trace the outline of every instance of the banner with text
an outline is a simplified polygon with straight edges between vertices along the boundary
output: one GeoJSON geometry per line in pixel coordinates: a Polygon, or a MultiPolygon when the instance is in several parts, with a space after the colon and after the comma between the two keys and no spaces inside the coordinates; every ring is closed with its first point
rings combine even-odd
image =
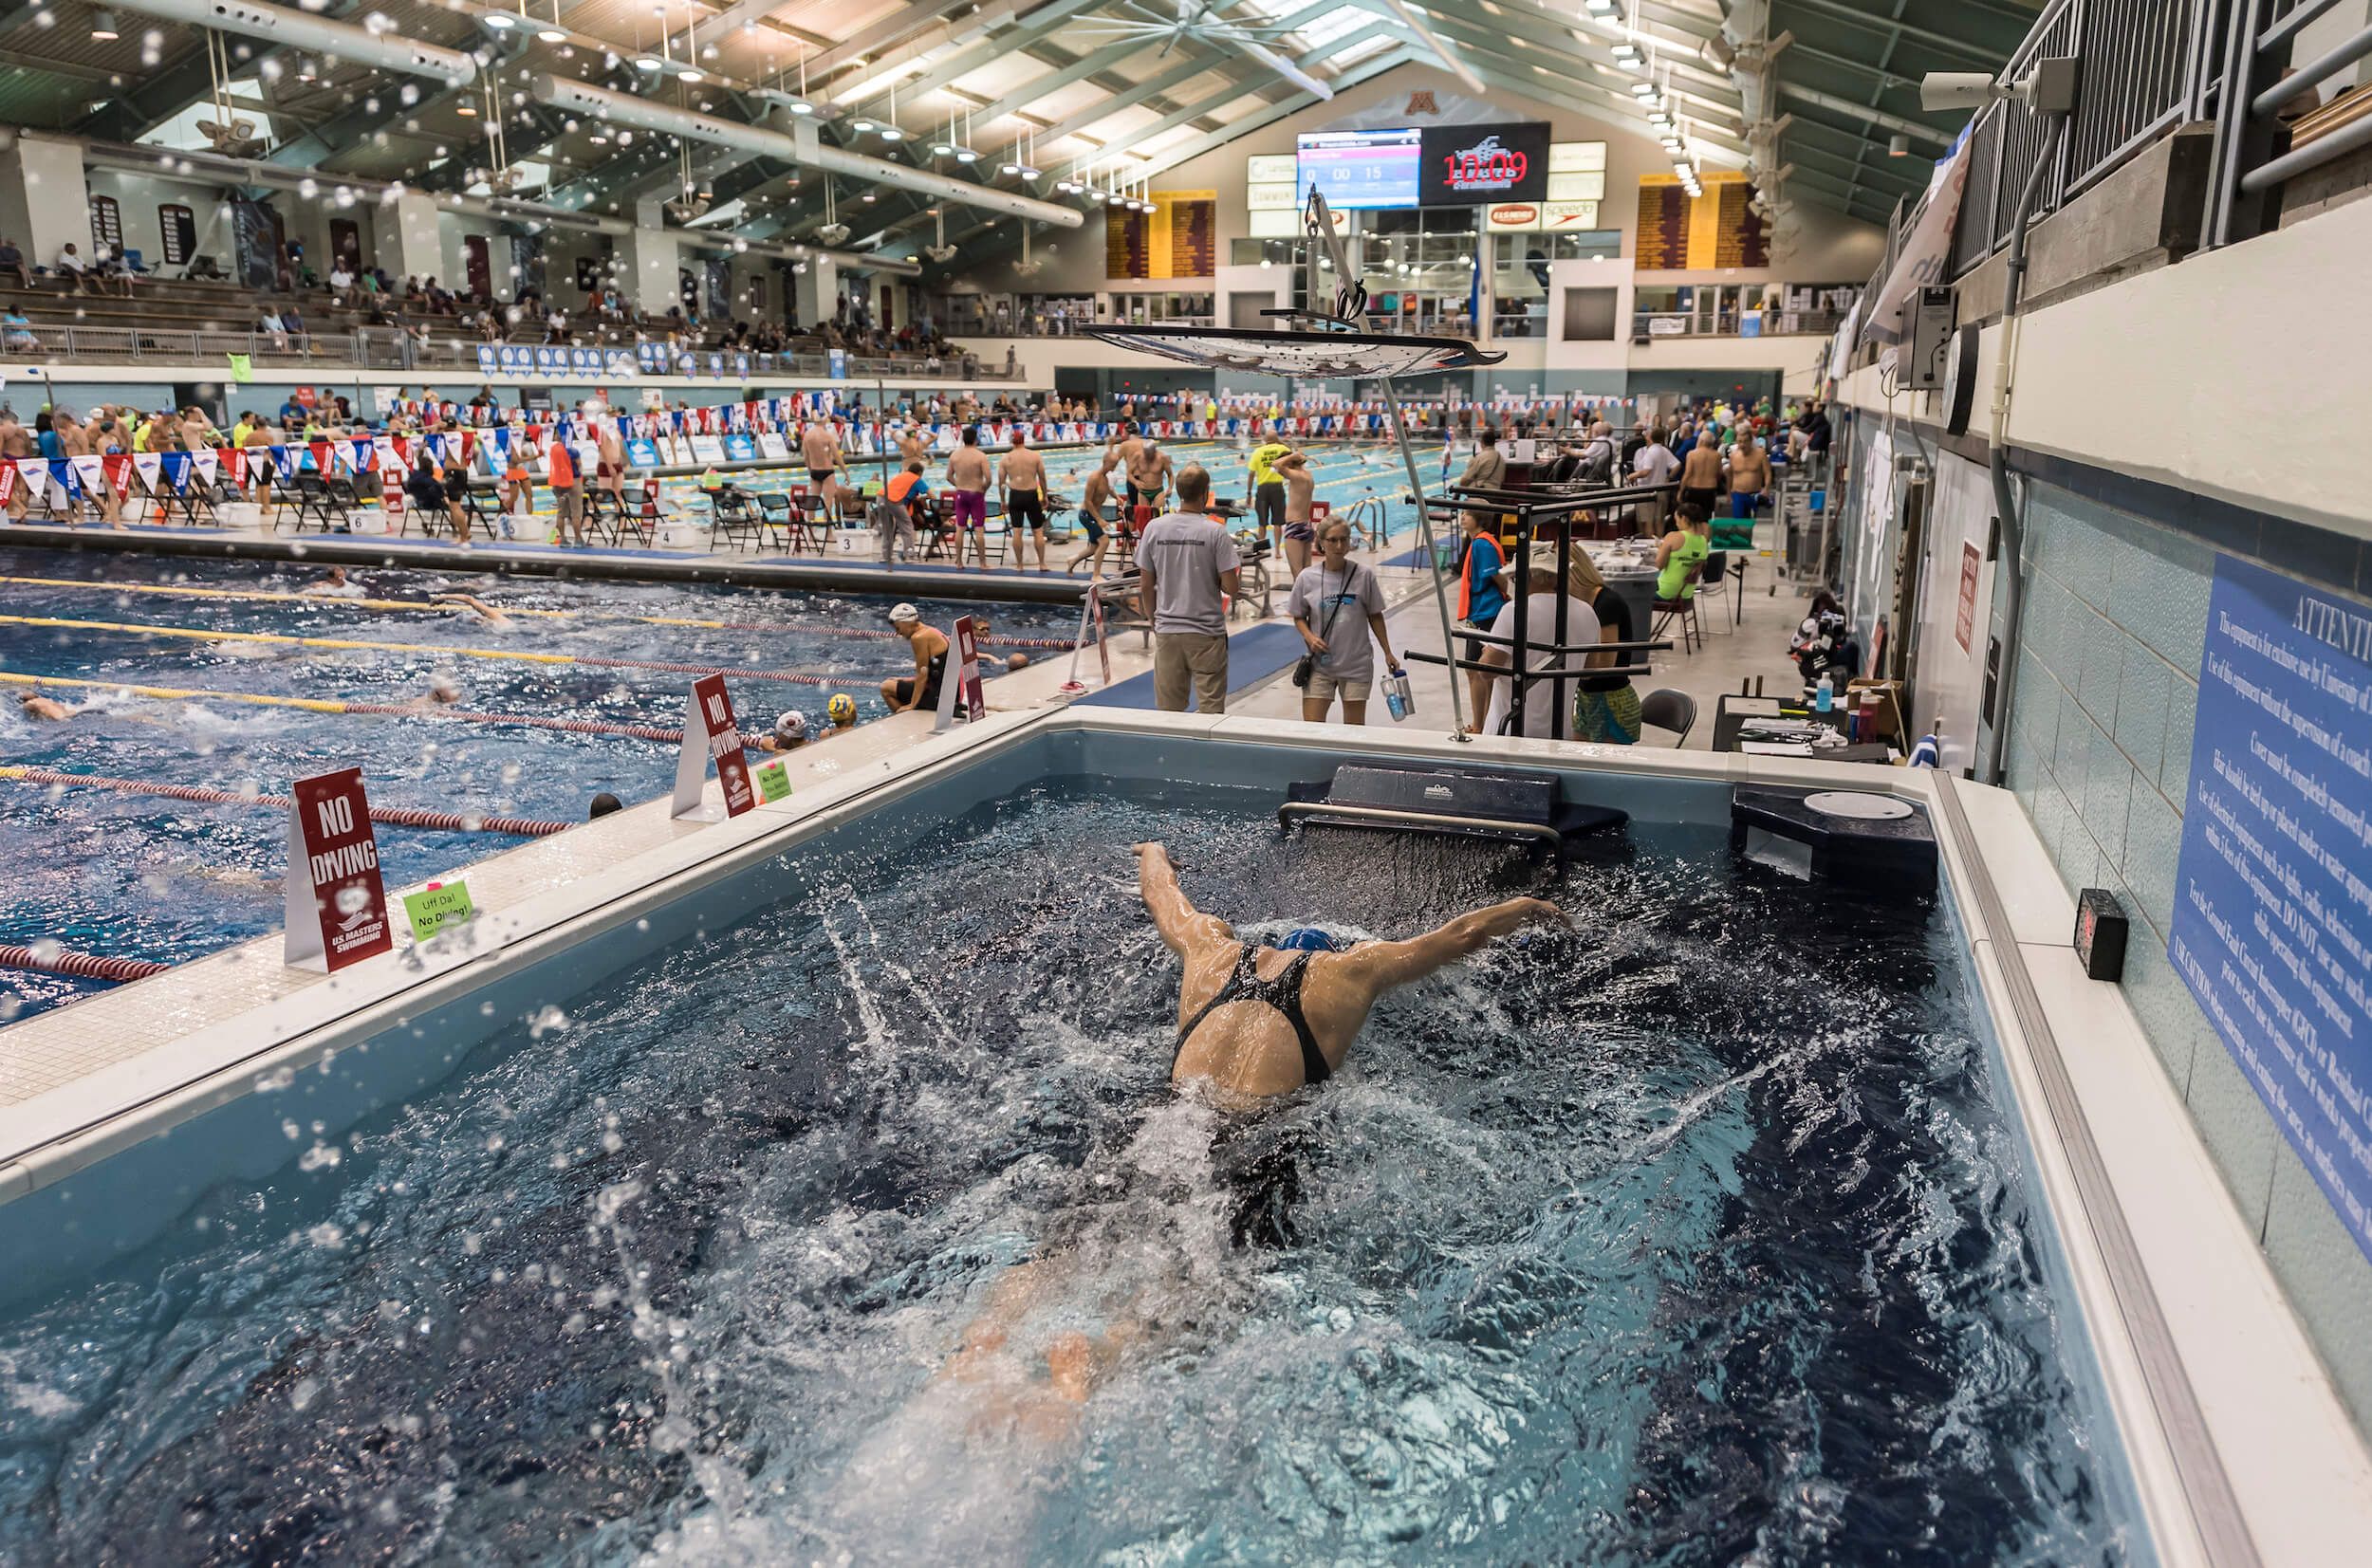
{"type": "Polygon", "coordinates": [[[2219,557],[2209,608],[2168,957],[2362,1249],[2372,1257],[2372,607],[2225,555],[2219,557]]]}

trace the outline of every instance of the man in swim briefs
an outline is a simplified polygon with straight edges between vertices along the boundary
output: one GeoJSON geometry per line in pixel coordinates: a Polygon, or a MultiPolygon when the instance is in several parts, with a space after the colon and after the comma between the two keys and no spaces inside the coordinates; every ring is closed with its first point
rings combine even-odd
{"type": "Polygon", "coordinates": [[[1009,544],[1016,565],[1021,564],[1021,544],[1025,526],[1034,542],[1039,570],[1047,571],[1047,475],[1043,458],[1028,446],[1024,432],[1016,426],[1010,434],[1010,449],[1000,465],[998,473],[1009,527],[1009,544]]]}
{"type": "Polygon", "coordinates": [[[949,458],[946,474],[953,495],[952,522],[957,531],[955,541],[956,564],[962,568],[967,538],[973,543],[981,570],[988,570],[986,548],[986,493],[993,478],[991,461],[980,449],[977,425],[965,426],[957,449],[949,458]]]}
{"type": "Polygon", "coordinates": [[[822,489],[842,467],[842,453],[837,433],[832,423],[825,418],[807,421],[801,434],[802,455],[807,467],[811,484],[822,489]]]}
{"type": "Polygon", "coordinates": [[[1315,478],[1307,467],[1306,454],[1297,450],[1277,460],[1274,468],[1285,489],[1284,521],[1279,534],[1291,579],[1296,579],[1310,563],[1315,540],[1313,522],[1315,478]]]}
{"type": "Polygon", "coordinates": [[[1148,507],[1156,516],[1160,512],[1163,499],[1170,489],[1173,474],[1172,460],[1151,437],[1139,442],[1135,454],[1128,458],[1126,466],[1128,492],[1132,512],[1123,522],[1134,523],[1134,507],[1148,507]]]}
{"type": "Polygon", "coordinates": [[[1222,1102],[1257,1103],[1324,1080],[1340,1066],[1375,1003],[1383,993],[1469,956],[1492,939],[1532,923],[1566,923],[1564,913],[1547,901],[1523,896],[1463,914],[1424,934],[1399,941],[1366,941],[1344,947],[1321,930],[1292,932],[1281,948],[1243,942],[1228,923],[1193,907],[1161,843],[1138,844],[1140,894],[1165,944],[1183,960],[1177,1033],[1171,1071],[1172,1083],[1207,1082],[1222,1102]]]}

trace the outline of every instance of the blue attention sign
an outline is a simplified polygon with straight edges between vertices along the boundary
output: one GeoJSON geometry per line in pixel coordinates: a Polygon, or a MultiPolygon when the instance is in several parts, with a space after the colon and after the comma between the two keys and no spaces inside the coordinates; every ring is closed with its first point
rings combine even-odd
{"type": "Polygon", "coordinates": [[[2169,956],[2288,1138],[2366,1255],[2372,1256],[2372,607],[2227,556],[2219,556],[2208,615],[2169,956]]]}

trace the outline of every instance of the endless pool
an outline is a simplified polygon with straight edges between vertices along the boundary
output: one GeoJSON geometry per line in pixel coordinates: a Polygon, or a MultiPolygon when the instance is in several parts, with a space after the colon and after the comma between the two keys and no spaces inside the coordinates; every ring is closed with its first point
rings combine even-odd
{"type": "Polygon", "coordinates": [[[1341,1079],[1251,1125],[1226,1125],[1163,1087],[1176,972],[1135,904],[1126,844],[1167,837],[1196,898],[1251,930],[1321,918],[1396,935],[1501,891],[1496,871],[1420,845],[1278,845],[1267,817],[1283,789],[1368,747],[1414,756],[1449,747],[1286,725],[1069,714],[995,721],[891,770],[660,842],[601,877],[491,917],[483,950],[356,970],[176,1045],[181,1088],[142,1060],[0,1115],[18,1163],[0,1239],[19,1271],[0,1332],[7,1555],[627,1558],[651,1550],[880,1561],[1325,1559],[2024,1562],[2233,1560],[2146,1355],[2099,1262],[2103,1214],[2068,1211],[2067,1140],[1998,972],[2007,912],[1976,897],[1949,784],[1901,781],[1946,832],[1945,889],[1934,901],[1849,897],[1733,865],[1725,850],[1728,789],[1743,761],[1509,747],[1635,820],[1625,850],[1583,859],[1560,895],[1581,922],[1387,1000],[1341,1079]],[[1055,1258],[1066,1283],[1016,1330],[1011,1385],[947,1378],[948,1359],[1012,1264],[1055,1258]],[[1125,1320],[1133,1344],[1083,1409],[1050,1410],[1026,1374],[1050,1334],[1125,1320]],[[1290,1171],[1260,1189],[1286,1233],[1238,1245],[1228,1170],[1290,1171]]]}

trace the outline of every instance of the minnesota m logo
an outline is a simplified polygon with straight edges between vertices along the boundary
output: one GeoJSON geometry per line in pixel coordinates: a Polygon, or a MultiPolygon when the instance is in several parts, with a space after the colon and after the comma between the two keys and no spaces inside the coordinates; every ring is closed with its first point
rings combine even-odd
{"type": "Polygon", "coordinates": [[[1403,113],[1412,115],[1418,114],[1436,115],[1439,113],[1436,101],[1435,94],[1432,90],[1413,90],[1403,113]]]}

